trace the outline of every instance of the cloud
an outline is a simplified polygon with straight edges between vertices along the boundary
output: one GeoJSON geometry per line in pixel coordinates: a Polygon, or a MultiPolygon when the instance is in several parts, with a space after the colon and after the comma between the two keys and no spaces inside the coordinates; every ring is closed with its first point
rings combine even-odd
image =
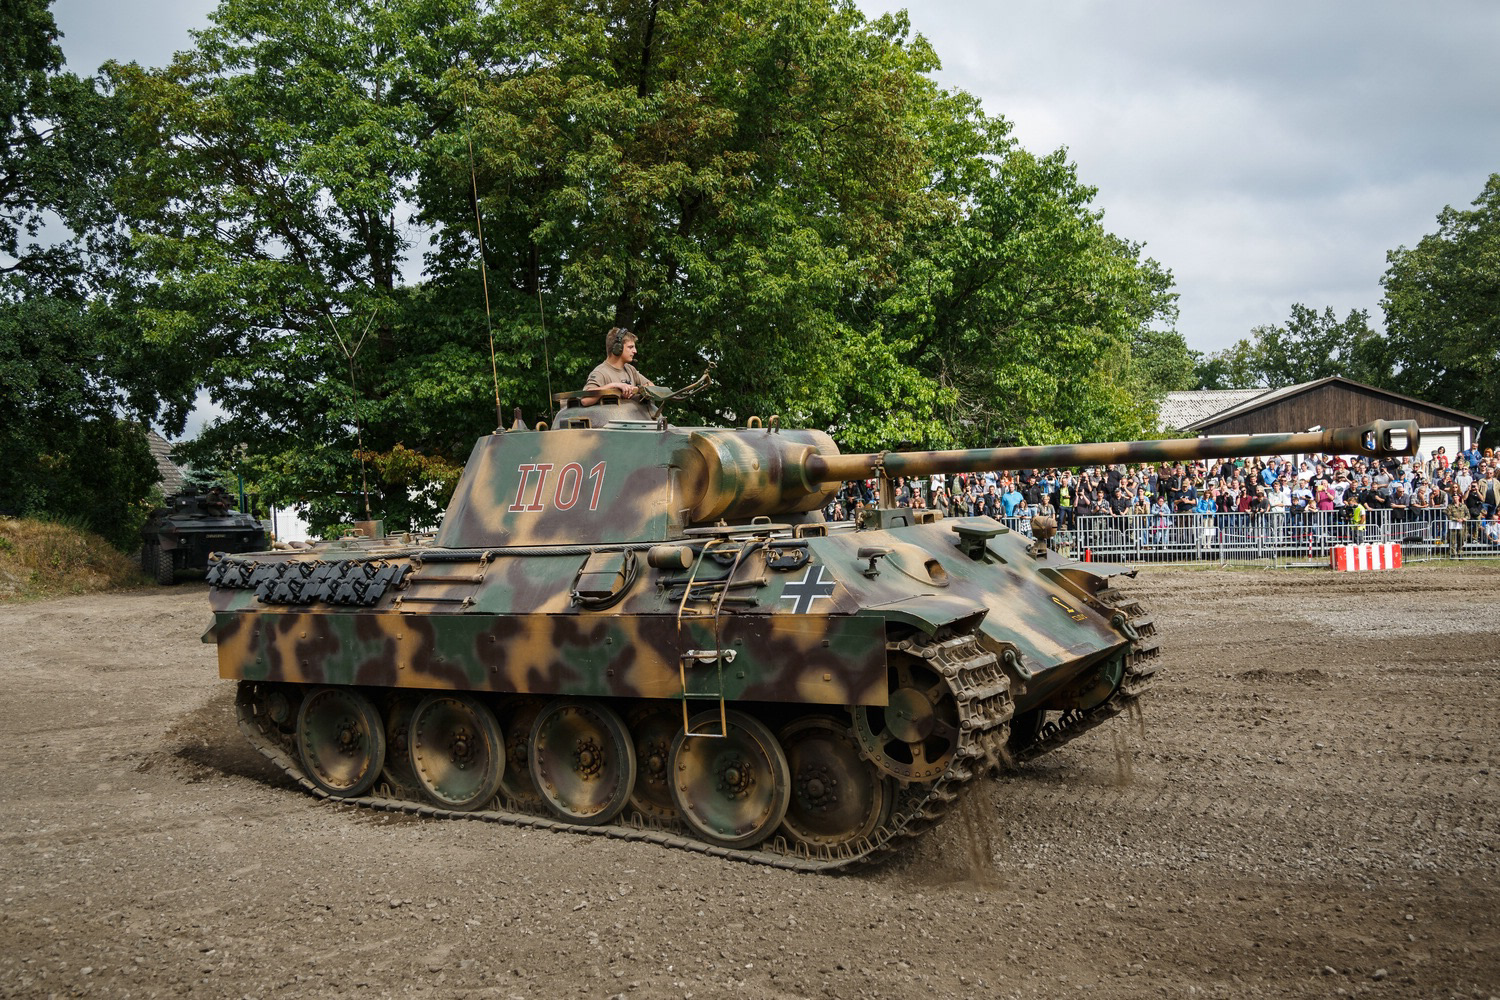
{"type": "MultiPolygon", "coordinates": [[[[1010,119],[1021,144],[1039,152],[1065,146],[1117,235],[1146,243],[1148,253],[1174,272],[1181,297],[1180,329],[1197,350],[1221,350],[1259,323],[1283,321],[1295,302],[1338,311],[1366,307],[1376,324],[1386,252],[1432,231],[1444,204],[1469,204],[1500,164],[1500,5],[1477,2],[1422,5],[1395,2],[1211,4],[1184,2],[1150,4],[1009,2],[1004,4],[925,0],[908,5],[914,30],[926,36],[943,62],[940,81],[979,96],[987,112],[1010,119]]],[[[901,4],[861,0],[860,7],[871,17],[901,4]]]]}
{"type": "Polygon", "coordinates": [[[151,0],[148,4],[124,0],[55,0],[51,11],[63,35],[61,43],[69,70],[83,76],[92,75],[106,61],[137,62],[146,66],[161,66],[167,64],[175,52],[192,46],[189,30],[207,28],[210,13],[217,5],[216,0],[151,0]]]}
{"type": "MultiPolygon", "coordinates": [[[[1154,3],[943,0],[857,0],[869,17],[907,6],[914,29],[929,38],[944,65],[939,81],[980,97],[987,112],[1010,119],[1021,144],[1040,153],[1065,146],[1117,235],[1140,243],[1176,276],[1183,304],[1180,331],[1199,350],[1223,349],[1259,323],[1283,321],[1296,301],[1317,308],[1368,308],[1376,324],[1385,253],[1435,230],[1435,216],[1445,205],[1468,206],[1500,163],[1500,5],[1488,0],[1419,4],[1398,0],[1340,3],[1276,0],[1237,5],[1175,0],[1154,3]]],[[[153,0],[149,12],[118,0],[57,0],[54,9],[71,69],[88,73],[109,57],[159,66],[191,42],[187,29],[206,26],[212,0],[153,0]]]]}

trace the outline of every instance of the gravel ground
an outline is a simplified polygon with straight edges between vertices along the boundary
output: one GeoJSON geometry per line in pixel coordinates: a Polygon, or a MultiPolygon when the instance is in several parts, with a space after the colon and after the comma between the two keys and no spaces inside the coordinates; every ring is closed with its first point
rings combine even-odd
{"type": "Polygon", "coordinates": [[[217,679],[212,648],[197,641],[209,618],[202,585],[0,607],[0,839],[0,996],[58,996],[639,998],[1300,996],[1487,997],[1500,992],[1497,745],[1500,715],[1500,567],[1407,567],[1390,573],[1147,570],[1128,586],[1156,610],[1165,653],[1140,718],[1118,720],[970,795],[956,815],[898,862],[852,876],[805,876],[641,845],[453,820],[422,820],[321,802],[298,791],[245,744],[232,721],[232,684],[217,679]]]}

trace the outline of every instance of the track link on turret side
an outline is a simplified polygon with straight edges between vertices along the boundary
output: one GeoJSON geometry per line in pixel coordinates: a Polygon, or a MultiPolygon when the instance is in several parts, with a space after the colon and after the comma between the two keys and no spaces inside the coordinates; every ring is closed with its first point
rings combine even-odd
{"type": "Polygon", "coordinates": [[[1155,672],[1159,649],[1154,619],[1138,601],[1117,588],[1106,588],[1094,595],[1094,600],[1104,607],[1123,614],[1138,637],[1131,639],[1120,684],[1108,699],[1088,711],[1069,711],[1043,727],[1036,740],[1012,752],[1012,759],[1017,763],[1028,762],[1056,749],[1093,728],[1137,706],[1139,697],[1149,685],[1155,672]]]}
{"type": "Polygon", "coordinates": [[[972,634],[942,640],[920,639],[892,643],[890,647],[925,659],[948,684],[958,706],[960,744],[946,770],[933,782],[907,785],[899,792],[891,817],[868,837],[836,848],[809,849],[777,835],[753,849],[733,849],[702,842],[687,835],[685,827],[664,824],[636,813],[613,825],[588,826],[511,810],[498,796],[487,809],[468,811],[447,810],[416,798],[399,797],[408,790],[381,785],[377,794],[348,798],[330,796],[304,775],[292,736],[268,718],[254,714],[254,689],[260,682],[242,681],[235,704],[239,726],[253,746],[305,790],[321,798],[384,810],[426,816],[476,820],[653,843],[721,858],[799,871],[827,872],[879,862],[935,826],[957,801],[965,785],[994,765],[1004,751],[1013,706],[1008,681],[994,654],[984,650],[972,634]]]}

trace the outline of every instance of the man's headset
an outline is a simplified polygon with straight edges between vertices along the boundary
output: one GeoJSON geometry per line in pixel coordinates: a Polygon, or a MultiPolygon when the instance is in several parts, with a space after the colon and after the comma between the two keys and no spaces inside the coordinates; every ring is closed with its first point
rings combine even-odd
{"type": "Polygon", "coordinates": [[[610,357],[621,355],[626,342],[626,338],[633,335],[629,329],[621,327],[615,327],[610,331],[607,352],[610,357]]]}

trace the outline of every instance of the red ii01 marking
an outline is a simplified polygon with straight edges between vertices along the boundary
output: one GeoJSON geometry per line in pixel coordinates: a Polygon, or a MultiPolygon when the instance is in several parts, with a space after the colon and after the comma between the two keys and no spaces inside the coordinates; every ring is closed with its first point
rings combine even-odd
{"type": "MultiPolygon", "coordinates": [[[[549,475],[554,467],[551,463],[528,463],[517,466],[518,484],[515,501],[506,509],[510,512],[539,512],[547,509],[542,498],[549,475]],[[528,482],[536,473],[536,483],[529,502],[525,501],[528,482]]],[[[567,463],[559,472],[551,501],[552,507],[564,511],[571,509],[578,501],[584,476],[582,466],[577,463],[567,463]]],[[[588,509],[593,512],[598,509],[607,463],[601,461],[590,470],[587,478],[593,483],[588,509]]]]}

